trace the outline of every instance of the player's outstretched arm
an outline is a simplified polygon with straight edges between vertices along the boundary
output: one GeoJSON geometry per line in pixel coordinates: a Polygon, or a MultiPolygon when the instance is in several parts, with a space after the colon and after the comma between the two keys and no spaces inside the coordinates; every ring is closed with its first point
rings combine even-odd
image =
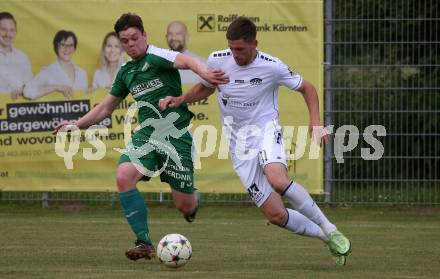
{"type": "Polygon", "coordinates": [[[174,63],[174,67],[178,69],[190,69],[201,77],[208,82],[212,84],[224,84],[229,82],[228,76],[222,71],[218,69],[209,69],[206,64],[203,63],[197,59],[180,53],[176,57],[174,63]]]}
{"type": "Polygon", "coordinates": [[[174,108],[179,106],[184,103],[187,103],[196,102],[203,99],[208,97],[209,96],[214,93],[215,89],[216,88],[213,88],[207,87],[200,82],[192,87],[188,92],[183,95],[178,97],[168,96],[160,100],[159,104],[160,110],[164,110],[168,107],[174,108]]]}
{"type": "Polygon", "coordinates": [[[92,109],[77,121],[65,121],[56,126],[53,132],[55,134],[66,126],[69,125],[75,125],[79,128],[86,128],[90,126],[100,122],[106,117],[111,114],[122,100],[122,98],[116,97],[109,94],[104,98],[102,102],[92,109]]]}
{"type": "Polygon", "coordinates": [[[309,135],[315,140],[317,144],[321,144],[321,138],[325,145],[329,142],[328,134],[323,125],[320,119],[319,106],[319,100],[318,95],[315,88],[311,83],[306,80],[303,80],[301,85],[298,91],[301,92],[308,108],[309,114],[309,135]]]}

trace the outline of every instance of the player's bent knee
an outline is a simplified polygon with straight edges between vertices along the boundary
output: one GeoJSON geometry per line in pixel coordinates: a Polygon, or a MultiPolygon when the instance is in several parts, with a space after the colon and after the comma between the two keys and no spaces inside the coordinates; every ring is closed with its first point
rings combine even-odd
{"type": "Polygon", "coordinates": [[[278,211],[272,213],[265,217],[267,217],[269,221],[269,222],[275,225],[280,226],[284,226],[286,222],[287,218],[285,211],[278,211]]]}
{"type": "Polygon", "coordinates": [[[186,216],[192,214],[194,210],[194,207],[190,205],[186,204],[184,205],[180,205],[175,207],[182,213],[182,214],[186,216]]]}
{"type": "Polygon", "coordinates": [[[116,183],[119,191],[122,192],[128,191],[134,188],[136,184],[136,183],[135,179],[132,178],[121,172],[118,172],[116,176],[116,183]]]}
{"type": "Polygon", "coordinates": [[[279,193],[282,193],[286,187],[290,184],[291,180],[283,177],[272,177],[269,179],[268,177],[268,180],[274,190],[279,193]]]}
{"type": "Polygon", "coordinates": [[[188,215],[192,214],[194,210],[195,204],[190,201],[186,201],[186,200],[184,201],[180,201],[175,203],[176,208],[184,215],[188,215]]]}

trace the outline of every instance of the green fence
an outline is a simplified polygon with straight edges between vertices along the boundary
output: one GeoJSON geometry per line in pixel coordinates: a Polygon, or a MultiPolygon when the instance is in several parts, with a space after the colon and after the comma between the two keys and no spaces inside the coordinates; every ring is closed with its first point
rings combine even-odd
{"type": "Polygon", "coordinates": [[[391,1],[371,0],[348,1],[340,0],[326,1],[326,44],[326,82],[325,86],[326,94],[326,122],[337,127],[344,125],[355,125],[360,132],[359,145],[349,152],[345,153],[343,164],[337,163],[330,147],[327,151],[326,156],[325,182],[328,202],[431,204],[440,204],[440,1],[395,0],[391,1]],[[361,149],[369,146],[362,139],[362,132],[368,125],[383,125],[386,129],[386,136],[379,138],[385,150],[381,160],[368,161],[361,158],[361,149]]]}

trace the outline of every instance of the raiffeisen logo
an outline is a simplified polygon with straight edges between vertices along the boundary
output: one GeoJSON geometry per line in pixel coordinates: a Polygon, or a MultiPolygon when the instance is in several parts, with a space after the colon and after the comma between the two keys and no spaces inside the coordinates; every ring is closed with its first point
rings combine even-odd
{"type": "Polygon", "coordinates": [[[197,17],[197,31],[200,32],[214,32],[215,30],[215,14],[198,14],[197,17]]]}

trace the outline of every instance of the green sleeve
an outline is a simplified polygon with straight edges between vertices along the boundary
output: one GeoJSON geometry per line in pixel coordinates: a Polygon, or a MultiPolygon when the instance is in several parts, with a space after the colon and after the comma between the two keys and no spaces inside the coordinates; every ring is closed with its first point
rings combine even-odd
{"type": "Polygon", "coordinates": [[[129,93],[130,92],[125,83],[122,77],[123,75],[123,71],[120,69],[118,72],[114,81],[111,88],[110,94],[116,97],[125,98],[129,93]]]}
{"type": "Polygon", "coordinates": [[[174,69],[174,62],[176,58],[179,53],[175,51],[160,48],[150,45],[148,51],[150,55],[150,62],[156,67],[160,69],[174,69]]]}
{"type": "Polygon", "coordinates": [[[159,56],[155,55],[154,55],[151,60],[152,65],[160,69],[174,69],[174,63],[171,61],[159,56]]]}

